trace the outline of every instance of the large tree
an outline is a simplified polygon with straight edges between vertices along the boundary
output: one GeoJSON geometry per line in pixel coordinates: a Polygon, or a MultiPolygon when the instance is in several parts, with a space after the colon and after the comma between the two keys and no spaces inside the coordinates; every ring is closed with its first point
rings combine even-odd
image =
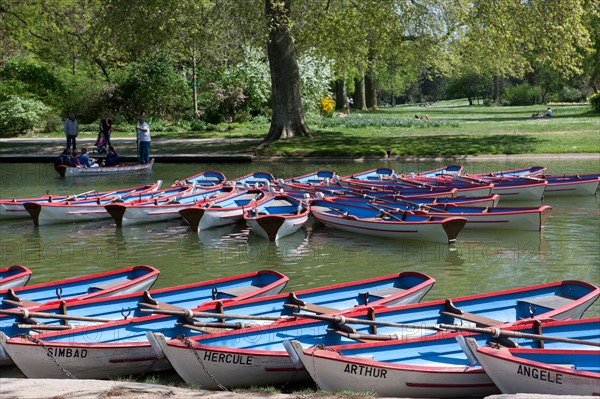
{"type": "Polygon", "coordinates": [[[269,32],[267,50],[271,75],[272,93],[272,118],[269,132],[264,141],[269,142],[281,139],[288,139],[297,135],[306,136],[311,135],[305,120],[302,104],[300,90],[300,79],[294,42],[291,33],[292,24],[291,11],[292,0],[265,0],[265,15],[267,19],[269,32]]]}

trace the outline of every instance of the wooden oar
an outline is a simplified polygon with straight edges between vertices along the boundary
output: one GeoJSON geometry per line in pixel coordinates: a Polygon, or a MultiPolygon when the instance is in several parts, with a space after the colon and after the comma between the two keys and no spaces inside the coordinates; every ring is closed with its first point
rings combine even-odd
{"type": "Polygon", "coordinates": [[[65,199],[61,200],[62,201],[69,201],[76,198],[95,192],[95,190],[89,190],[89,191],[78,194],[71,195],[66,197],[65,199]]]}
{"type": "Polygon", "coordinates": [[[23,310],[0,310],[0,314],[11,315],[20,317],[24,319],[33,318],[51,319],[70,320],[78,321],[101,322],[109,322],[115,320],[109,319],[82,316],[63,314],[55,314],[42,312],[29,311],[25,309],[23,310]]]}
{"type": "Polygon", "coordinates": [[[261,316],[243,315],[222,313],[202,312],[193,311],[189,309],[183,310],[152,309],[140,309],[140,312],[171,315],[183,317],[209,318],[228,319],[240,319],[255,320],[274,321],[283,320],[290,317],[288,316],[261,316]]]}
{"type": "MultiPolygon", "coordinates": [[[[398,217],[390,212],[375,205],[370,203],[367,203],[367,205],[375,209],[376,209],[383,214],[384,214],[398,221],[403,222],[405,221],[402,218],[398,217]]],[[[402,211],[404,215],[406,212],[406,211],[402,211]]]]}
{"type": "Polygon", "coordinates": [[[357,324],[379,326],[396,327],[400,328],[423,329],[439,331],[443,331],[445,329],[435,325],[428,326],[426,325],[419,325],[399,323],[378,321],[376,320],[361,319],[346,317],[342,315],[323,315],[299,313],[295,313],[294,316],[313,319],[328,321],[341,325],[348,324],[357,324]]]}
{"type": "Polygon", "coordinates": [[[523,338],[544,341],[551,341],[569,343],[593,346],[600,347],[600,342],[589,341],[577,339],[558,337],[539,334],[524,333],[517,331],[504,330],[494,327],[487,328],[473,327],[454,325],[440,324],[439,327],[448,330],[456,330],[490,335],[496,338],[500,336],[510,338],[523,338]]]}

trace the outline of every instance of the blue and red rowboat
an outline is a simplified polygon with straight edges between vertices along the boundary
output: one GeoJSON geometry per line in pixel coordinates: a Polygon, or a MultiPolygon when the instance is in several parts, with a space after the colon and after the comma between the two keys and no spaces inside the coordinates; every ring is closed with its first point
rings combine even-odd
{"type": "Polygon", "coordinates": [[[191,176],[184,179],[179,180],[175,180],[173,186],[189,185],[193,185],[199,187],[211,187],[213,188],[220,185],[226,181],[226,176],[222,173],[218,171],[208,170],[191,176]]]}
{"type": "Polygon", "coordinates": [[[35,324],[30,323],[21,309],[0,309],[0,330],[10,337],[20,333],[29,333],[33,330],[40,332],[44,330],[61,330],[98,325],[111,321],[128,320],[149,316],[140,309],[187,309],[200,307],[214,301],[225,303],[232,300],[239,300],[273,295],[279,293],[289,280],[287,276],[273,270],[263,270],[228,277],[176,286],[107,297],[82,300],[72,300],[65,304],[61,301],[56,301],[43,305],[29,308],[29,315],[33,312],[44,314],[44,318],[37,318],[35,324]]]}
{"type": "Polygon", "coordinates": [[[386,305],[398,305],[418,302],[431,288],[435,280],[428,276],[415,272],[404,272],[386,276],[310,289],[261,298],[255,298],[242,301],[213,302],[192,310],[159,305],[150,312],[165,312],[173,315],[152,315],[99,325],[92,325],[75,329],[36,335],[37,344],[21,346],[21,342],[32,342],[12,339],[7,345],[20,353],[9,352],[19,366],[27,376],[65,378],[66,374],[53,363],[50,367],[44,347],[59,351],[85,351],[86,358],[60,359],[61,366],[79,378],[107,378],[118,375],[127,375],[169,368],[171,364],[162,356],[157,356],[147,338],[147,331],[156,332],[171,337],[204,333],[219,333],[234,328],[250,328],[259,324],[286,323],[295,319],[297,313],[337,313],[354,310],[357,306],[382,307],[386,305]],[[232,318],[232,313],[239,317],[232,318]],[[253,320],[246,319],[253,316],[253,320]]]}
{"type": "Polygon", "coordinates": [[[0,268],[0,290],[6,290],[10,288],[15,288],[25,286],[29,280],[32,274],[31,270],[24,266],[15,265],[10,267],[0,268]]]}
{"type": "MultiPolygon", "coordinates": [[[[472,348],[472,352],[488,376],[503,394],[527,393],[553,395],[600,396],[600,350],[591,346],[581,345],[567,349],[563,347],[556,349],[557,345],[553,345],[548,341],[544,341],[544,348],[511,348],[499,346],[495,347],[486,345],[478,347],[478,342],[467,340],[472,348]]],[[[590,341],[590,336],[585,338],[590,341]]]]}
{"type": "Polygon", "coordinates": [[[75,201],[71,202],[69,201],[57,203],[25,203],[24,206],[36,226],[61,223],[78,222],[98,220],[109,218],[112,216],[104,209],[106,205],[118,202],[121,203],[139,203],[151,201],[157,203],[159,200],[182,196],[194,192],[193,186],[181,186],[179,187],[173,187],[161,190],[134,190],[120,197],[114,197],[110,199],[97,198],[96,200],[75,201]]]}
{"type": "Polygon", "coordinates": [[[20,287],[0,291],[0,309],[8,309],[20,307],[25,308],[36,307],[47,303],[106,297],[147,290],[156,281],[160,271],[150,266],[135,266],[101,273],[20,287]]]}
{"type": "Polygon", "coordinates": [[[343,197],[333,197],[326,200],[334,203],[351,206],[366,206],[396,215],[401,218],[404,212],[410,212],[415,215],[424,216],[448,217],[453,216],[467,218],[466,229],[492,229],[532,231],[540,231],[550,216],[553,208],[547,205],[536,207],[512,207],[508,208],[500,207],[496,208],[469,206],[463,206],[454,204],[446,205],[424,205],[416,202],[399,200],[393,203],[382,201],[362,199],[354,199],[343,197]]]}
{"type": "Polygon", "coordinates": [[[116,190],[97,192],[94,190],[78,194],[70,195],[61,195],[49,194],[45,196],[33,198],[26,198],[4,199],[0,200],[0,218],[20,218],[31,217],[24,207],[24,203],[51,203],[55,202],[62,203],[74,201],[78,201],[95,200],[99,199],[106,200],[116,199],[131,192],[148,191],[155,191],[159,189],[162,183],[160,180],[154,184],[116,190]]]}
{"type": "MultiPolygon", "coordinates": [[[[303,315],[304,319],[317,318],[321,320],[298,320],[239,330],[169,340],[155,333],[156,342],[179,375],[188,383],[214,389],[220,384],[226,387],[235,387],[279,384],[308,378],[306,370],[294,364],[284,346],[284,340],[297,339],[305,349],[320,345],[328,346],[355,343],[359,340],[399,339],[419,342],[439,331],[421,328],[443,324],[459,324],[451,327],[470,326],[486,327],[515,322],[525,318],[555,318],[559,319],[578,318],[597,298],[600,293],[599,287],[580,281],[560,281],[552,283],[457,298],[396,307],[369,309],[365,306],[341,315],[303,315]],[[350,322],[351,317],[364,320],[365,324],[350,322]],[[367,323],[374,320],[380,325],[373,326],[367,323]],[[226,358],[237,360],[229,362],[221,361],[226,358]],[[198,365],[198,356],[202,361],[202,365],[198,365]],[[395,323],[386,327],[385,323],[395,323]]],[[[445,336],[448,332],[443,332],[438,336],[445,336]]],[[[422,351],[429,352],[424,345],[422,351]]],[[[460,364],[462,372],[466,366],[460,364]]],[[[348,376],[358,378],[359,374],[348,376]]],[[[398,385],[393,379],[389,382],[398,385]]],[[[454,352],[462,351],[457,347],[454,352]]]]}
{"type": "Polygon", "coordinates": [[[546,186],[546,180],[517,177],[516,178],[502,177],[486,177],[476,178],[459,176],[456,179],[460,181],[475,183],[492,183],[493,185],[492,194],[500,194],[502,200],[537,201],[542,200],[546,186]]]}
{"type": "Polygon", "coordinates": [[[354,205],[346,203],[340,204],[329,199],[311,201],[311,211],[315,219],[330,227],[354,233],[366,235],[398,239],[431,241],[446,244],[454,243],[459,233],[468,221],[464,217],[446,216],[440,217],[434,216],[416,215],[411,212],[404,212],[400,214],[382,213],[380,210],[367,205],[354,205]]]}
{"type": "Polygon", "coordinates": [[[163,199],[156,202],[126,203],[114,203],[103,206],[114,220],[117,226],[124,226],[145,223],[156,222],[180,218],[179,211],[192,206],[205,204],[209,202],[236,194],[235,187],[231,186],[224,187],[220,185],[215,188],[208,188],[204,191],[197,191],[177,197],[172,197],[163,199]]]}
{"type": "Polygon", "coordinates": [[[280,188],[287,189],[286,184],[290,183],[310,185],[314,185],[323,184],[327,182],[332,182],[336,173],[330,170],[320,170],[318,171],[299,176],[283,180],[284,179],[277,179],[277,184],[280,188]]]}
{"type": "Polygon", "coordinates": [[[345,176],[339,178],[340,181],[360,181],[367,182],[388,181],[392,181],[392,176],[396,174],[393,169],[389,168],[377,168],[375,169],[371,169],[366,171],[360,172],[345,176]]]}
{"type": "Polygon", "coordinates": [[[96,176],[120,174],[126,173],[147,172],[151,171],[154,163],[154,159],[152,159],[147,164],[123,164],[115,166],[103,166],[90,168],[82,167],[76,167],[61,165],[55,165],[54,167],[61,177],[77,177],[96,176]]]}
{"type": "Polygon", "coordinates": [[[463,170],[463,167],[459,165],[448,165],[446,166],[426,171],[419,172],[415,174],[415,173],[408,174],[413,177],[413,175],[425,178],[436,178],[446,176],[457,176],[461,174],[463,170]]]}
{"type": "Polygon", "coordinates": [[[491,172],[478,174],[473,174],[469,176],[477,178],[502,177],[516,178],[521,177],[533,177],[541,175],[547,170],[547,167],[541,166],[533,166],[528,168],[524,168],[502,171],[491,172]]]}
{"type": "Polygon", "coordinates": [[[246,210],[258,206],[267,200],[270,195],[259,189],[251,189],[243,192],[212,201],[207,203],[179,210],[180,215],[186,220],[192,229],[200,231],[213,227],[231,224],[241,221],[246,210]]]}
{"type": "Polygon", "coordinates": [[[299,200],[291,196],[283,194],[279,194],[266,200],[266,201],[246,211],[244,215],[245,220],[252,232],[271,241],[276,241],[280,238],[294,233],[300,229],[307,221],[310,213],[310,207],[307,201],[299,200]]]}
{"type": "Polygon", "coordinates": [[[540,179],[546,180],[546,186],[544,192],[544,197],[582,196],[593,196],[597,191],[600,184],[600,174],[572,174],[570,175],[542,175],[536,176],[540,179]]]}
{"type": "Polygon", "coordinates": [[[236,186],[250,188],[254,188],[267,187],[275,184],[276,180],[274,176],[270,173],[266,172],[254,172],[238,178],[228,183],[232,184],[236,186]]]}
{"type": "MultiPolygon", "coordinates": [[[[296,367],[304,367],[321,389],[331,392],[345,391],[374,393],[378,396],[421,398],[439,397],[481,397],[499,393],[493,374],[476,363],[472,363],[458,342],[465,338],[480,345],[506,343],[507,337],[516,336],[520,349],[495,349],[484,347],[477,351],[477,357],[484,361],[483,355],[492,352],[498,357],[514,352],[515,356],[505,356],[511,363],[500,374],[505,377],[503,393],[539,392],[535,387],[546,387],[540,393],[573,395],[598,393],[600,386],[600,374],[587,372],[585,376],[593,379],[571,378],[584,373],[564,368],[578,360],[566,357],[568,352],[577,353],[571,349],[584,346],[570,342],[577,339],[600,345],[599,319],[580,320],[558,321],[546,320],[539,324],[544,332],[540,336],[535,322],[527,321],[498,329],[490,328],[480,329],[486,333],[462,333],[449,330],[428,337],[406,340],[330,346],[323,348],[306,348],[296,340],[288,345],[297,361],[296,367]],[[535,361],[526,361],[527,357],[544,351],[559,355],[555,359],[565,361],[561,368],[549,367],[535,361]],[[543,342],[545,349],[531,349],[539,346],[541,338],[548,337],[543,342]],[[587,384],[576,390],[574,383],[587,384]],[[500,340],[492,338],[495,333],[501,333],[500,340]],[[520,364],[516,358],[516,354],[523,354],[520,364]],[[550,339],[555,337],[564,343],[550,339]]],[[[595,363],[594,370],[599,369],[598,350],[591,350],[593,346],[587,346],[591,351],[586,351],[586,364],[595,363]],[[594,361],[591,357],[591,352],[597,354],[594,361]]]]}

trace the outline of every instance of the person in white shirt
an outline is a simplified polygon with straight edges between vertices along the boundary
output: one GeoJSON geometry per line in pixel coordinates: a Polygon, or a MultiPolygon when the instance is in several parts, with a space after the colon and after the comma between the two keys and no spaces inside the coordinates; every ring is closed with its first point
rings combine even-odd
{"type": "Polygon", "coordinates": [[[149,163],[150,157],[150,142],[151,142],[149,125],[145,121],[144,115],[138,118],[138,124],[136,127],[137,136],[138,144],[138,158],[140,164],[144,164],[149,163]]]}
{"type": "Polygon", "coordinates": [[[546,118],[547,117],[551,117],[553,116],[553,112],[551,108],[549,107],[548,107],[545,113],[546,118]]]}

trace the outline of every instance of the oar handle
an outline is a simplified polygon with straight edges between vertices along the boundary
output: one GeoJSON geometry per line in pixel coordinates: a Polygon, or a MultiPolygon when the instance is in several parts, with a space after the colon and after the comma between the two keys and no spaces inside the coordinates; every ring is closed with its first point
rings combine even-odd
{"type": "Polygon", "coordinates": [[[35,318],[51,319],[70,320],[79,321],[100,322],[102,323],[112,321],[114,321],[110,319],[82,316],[63,314],[55,314],[43,312],[28,311],[29,310],[25,309],[21,310],[0,310],[0,314],[12,315],[20,317],[24,319],[35,318]]]}
{"type": "Polygon", "coordinates": [[[350,324],[357,324],[368,325],[383,326],[416,329],[422,329],[440,331],[444,330],[441,326],[433,325],[420,325],[386,322],[374,320],[361,319],[346,317],[342,315],[321,315],[300,313],[302,314],[293,314],[296,316],[305,318],[329,321],[339,325],[350,324]]]}

